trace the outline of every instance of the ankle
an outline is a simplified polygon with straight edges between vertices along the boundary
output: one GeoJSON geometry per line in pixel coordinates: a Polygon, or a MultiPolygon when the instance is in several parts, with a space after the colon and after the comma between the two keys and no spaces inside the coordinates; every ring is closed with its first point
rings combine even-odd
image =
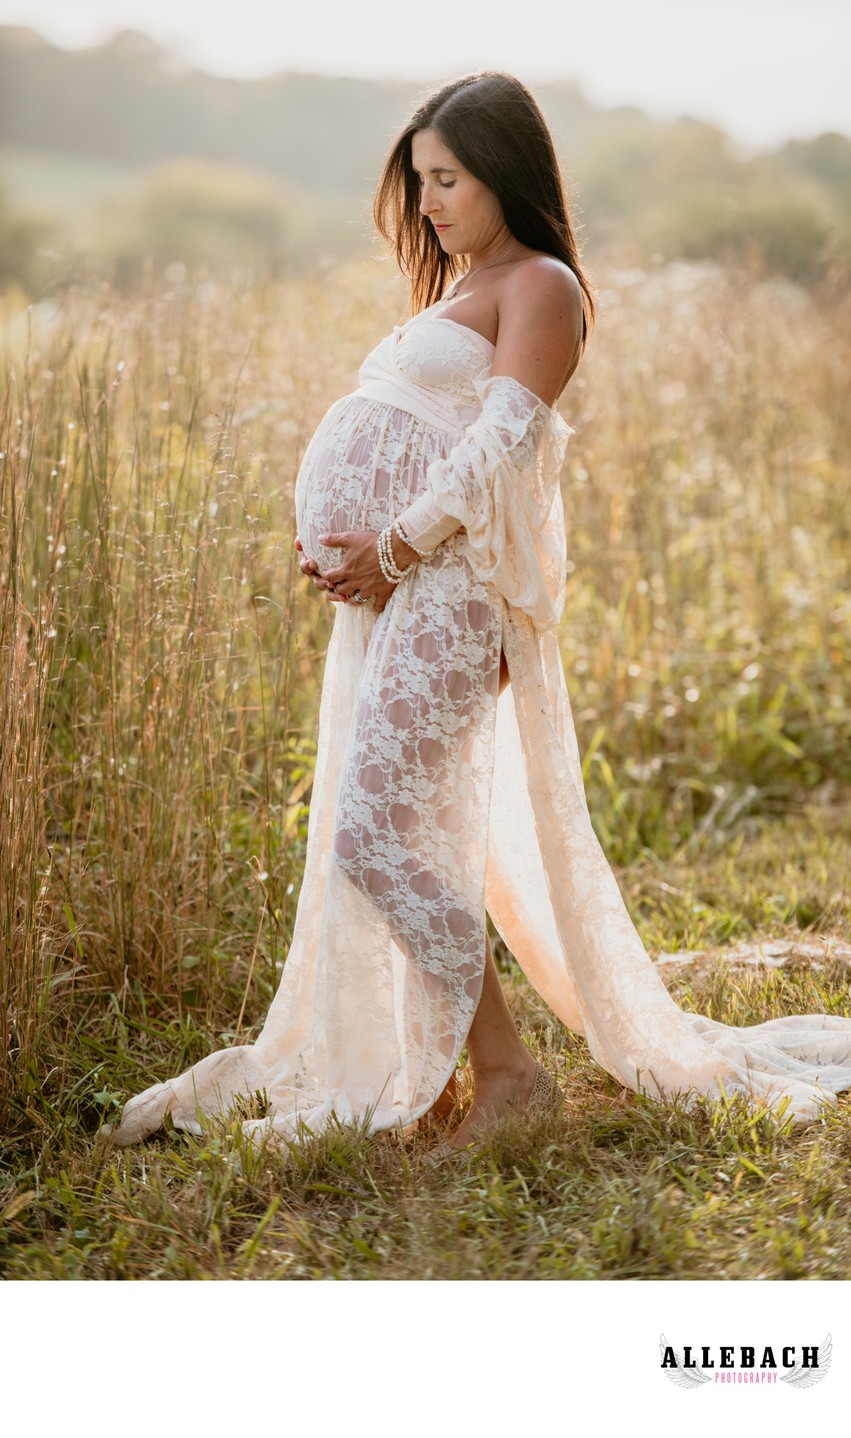
{"type": "Polygon", "coordinates": [[[525,1048],[520,1052],[511,1054],[496,1061],[490,1056],[477,1061],[471,1054],[471,1065],[475,1083],[487,1085],[503,1083],[507,1080],[522,1080],[530,1076],[534,1071],[536,1066],[535,1061],[525,1048]]]}

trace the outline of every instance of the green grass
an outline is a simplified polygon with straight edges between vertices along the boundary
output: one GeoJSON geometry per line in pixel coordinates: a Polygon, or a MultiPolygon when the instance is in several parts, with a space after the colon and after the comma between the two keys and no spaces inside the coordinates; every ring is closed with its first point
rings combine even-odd
{"type": "MultiPolygon", "coordinates": [[[[851,1245],[845,1215],[846,1172],[851,1146],[847,1096],[820,1122],[790,1133],[774,1115],[704,1102],[694,1111],[627,1093],[593,1062],[584,1041],[562,1027],[498,944],[497,958],[513,1011],[529,1046],[561,1081],[568,1100],[561,1119],[495,1125],[480,1153],[429,1167],[433,1133],[371,1136],[344,1128],[260,1155],[247,1149],[238,1121],[209,1120],[203,1138],[167,1130],[138,1147],[115,1152],[96,1139],[130,1093],[179,1071],[230,1039],[226,1027],[241,999],[237,989],[225,996],[218,1024],[210,1029],[200,1016],[173,1017],[163,1002],[138,1004],[131,992],[96,995],[74,1005],[75,1033],[54,1024],[14,1106],[5,1143],[0,1188],[0,1264],[7,1278],[517,1278],[590,1279],[847,1278],[851,1273],[851,1245]]],[[[662,971],[681,1007],[742,1026],[790,1012],[849,1013],[849,965],[830,958],[829,933],[822,931],[826,959],[797,958],[795,948],[815,941],[791,919],[766,931],[789,942],[790,954],[782,966],[729,963],[724,949],[709,949],[704,961],[662,971]]],[[[690,938],[705,945],[719,923],[740,940],[761,937],[760,873],[783,883],[809,845],[822,852],[823,865],[811,864],[810,893],[824,912],[851,851],[848,827],[818,834],[812,813],[803,823],[765,825],[748,846],[749,859],[699,854],[672,873],[684,908],[688,897],[712,893],[712,925],[703,916],[690,938]]],[[[682,948],[659,908],[659,866],[645,861],[620,877],[646,940],[682,948]]],[[[847,897],[831,915],[847,925],[847,897]]]]}
{"type": "MultiPolygon", "coordinates": [[[[590,1059],[584,1042],[555,1022],[522,980],[507,978],[510,998],[529,1044],[561,1081],[568,1098],[563,1118],[495,1124],[480,1153],[429,1167],[429,1136],[365,1135],[346,1127],[262,1154],[247,1148],[237,1122],[210,1120],[202,1137],[166,1131],[139,1147],[117,1152],[95,1142],[98,1127],[123,1096],[116,1087],[174,1071],[206,1050],[202,1030],[160,1019],[141,1024],[94,1007],[71,1054],[56,1054],[28,1096],[7,1147],[8,1177],[0,1190],[2,1262],[6,1278],[192,1278],[591,1279],[848,1278],[851,1252],[844,1198],[851,1143],[847,1099],[819,1123],[788,1133],[773,1114],[703,1102],[695,1112],[625,1092],[590,1059]]],[[[842,965],[739,972],[721,964],[699,976],[679,974],[671,987],[681,1004],[739,1024],[816,1007],[848,1012],[848,969],[842,965]]]]}
{"type": "MultiPolygon", "coordinates": [[[[259,1164],[240,1151],[238,1133],[213,1124],[201,1140],[173,1133],[119,1155],[95,1143],[126,1097],[228,1043],[249,1040],[263,1019],[285,963],[303,865],[321,664],[331,618],[293,563],[293,480],[303,445],[331,400],[354,387],[360,358],[400,316],[403,292],[370,266],[327,269],[297,283],[184,283],[131,296],[92,282],[27,312],[10,297],[3,312],[8,381],[0,400],[0,990],[3,1268],[11,1276],[847,1277],[849,1249],[840,1216],[849,1134],[845,1106],[806,1131],[783,1136],[772,1118],[706,1106],[697,1114],[623,1095],[496,950],[526,1041],[566,1083],[565,1120],[532,1128],[505,1126],[481,1157],[436,1172],[426,1166],[427,1140],[335,1133],[259,1164]]],[[[842,317],[815,297],[737,273],[673,269],[604,277],[601,326],[562,407],[574,428],[564,486],[571,571],[561,641],[595,825],[650,950],[709,950],[710,960],[664,974],[681,1004],[735,1024],[806,1011],[849,1013],[848,971],[836,960],[733,969],[724,960],[740,942],[847,938],[851,727],[848,509],[839,501],[851,451],[845,381],[851,356],[842,317]]]]}

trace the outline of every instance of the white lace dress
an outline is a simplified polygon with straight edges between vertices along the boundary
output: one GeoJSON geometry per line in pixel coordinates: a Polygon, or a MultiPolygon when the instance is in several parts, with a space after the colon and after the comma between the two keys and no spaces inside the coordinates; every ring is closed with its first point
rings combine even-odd
{"type": "Polygon", "coordinates": [[[556,632],[564,601],[565,533],[559,478],[570,427],[515,379],[489,376],[494,349],[482,336],[444,316],[441,301],[389,335],[364,362],[358,391],[333,405],[308,446],[295,488],[298,529],[305,553],[327,568],[341,551],[321,547],[318,535],[359,528],[380,529],[397,515],[428,558],[410,567],[380,616],[369,606],[337,605],[324,676],[305,868],[290,952],[263,1029],[253,1044],[216,1051],[178,1077],[155,1084],[127,1102],[113,1141],[131,1143],[157,1128],[168,1111],[177,1127],[200,1132],[199,1115],[226,1111],[234,1095],[266,1092],[269,1116],[244,1122],[246,1133],[297,1135],[302,1121],[315,1131],[334,1115],[379,1129],[407,1125],[430,1109],[453,1070],[478,1003],[483,973],[486,910],[535,987],[563,1022],[586,1039],[596,1060],[626,1086],[660,1097],[742,1093],[807,1122],[851,1084],[851,1019],[814,1014],[737,1029],[681,1010],[668,993],[634,928],[590,822],[556,632]],[[511,683],[498,695],[500,652],[504,647],[511,683]]]}

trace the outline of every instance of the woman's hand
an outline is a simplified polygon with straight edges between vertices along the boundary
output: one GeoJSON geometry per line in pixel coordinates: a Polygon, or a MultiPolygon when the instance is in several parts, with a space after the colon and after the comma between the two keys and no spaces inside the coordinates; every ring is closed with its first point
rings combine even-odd
{"type": "MultiPolygon", "coordinates": [[[[308,559],[304,553],[300,539],[296,539],[296,548],[300,553],[299,568],[303,575],[334,604],[353,604],[358,602],[349,599],[348,594],[341,594],[328,579],[320,570],[314,559],[308,559]]],[[[388,584],[379,568],[377,573],[381,575],[370,600],[375,614],[380,614],[395,588],[395,584],[388,584]]],[[[375,554],[378,558],[378,539],[374,531],[370,531],[375,539],[375,554]]],[[[336,544],[340,536],[332,535],[336,544]]],[[[394,551],[395,556],[398,562],[398,552],[394,551]]],[[[357,592],[356,586],[351,592],[357,592]]]]}
{"type": "MultiPolygon", "coordinates": [[[[358,593],[362,599],[371,601],[375,612],[381,613],[397,586],[384,579],[378,559],[378,531],[358,531],[320,535],[318,541],[327,547],[340,548],[344,555],[337,565],[321,574],[315,562],[305,559],[300,560],[300,568],[317,587],[326,591],[327,597],[337,602],[356,602],[351,597],[358,593]]],[[[399,568],[404,570],[417,559],[415,552],[394,532],[391,537],[394,558],[399,568]]],[[[296,546],[301,551],[301,544],[297,539],[296,546]]]]}
{"type": "Polygon", "coordinates": [[[295,547],[300,553],[299,567],[302,574],[309,578],[316,588],[326,593],[326,597],[335,602],[344,602],[342,596],[337,595],[321,574],[315,561],[311,560],[304,556],[303,547],[298,536],[295,541],[295,547]]]}

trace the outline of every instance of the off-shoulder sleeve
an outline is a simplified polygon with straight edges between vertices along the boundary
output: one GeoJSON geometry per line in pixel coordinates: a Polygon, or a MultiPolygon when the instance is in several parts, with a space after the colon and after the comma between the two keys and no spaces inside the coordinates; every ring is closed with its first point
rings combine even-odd
{"type": "Polygon", "coordinates": [[[431,550],[462,525],[465,531],[465,553],[477,577],[496,586],[508,602],[529,615],[539,630],[557,625],[563,607],[566,559],[560,477],[566,445],[573,430],[543,401],[510,376],[496,376],[476,382],[483,410],[446,457],[432,462],[427,472],[428,489],[399,515],[404,529],[419,549],[431,550]]]}

